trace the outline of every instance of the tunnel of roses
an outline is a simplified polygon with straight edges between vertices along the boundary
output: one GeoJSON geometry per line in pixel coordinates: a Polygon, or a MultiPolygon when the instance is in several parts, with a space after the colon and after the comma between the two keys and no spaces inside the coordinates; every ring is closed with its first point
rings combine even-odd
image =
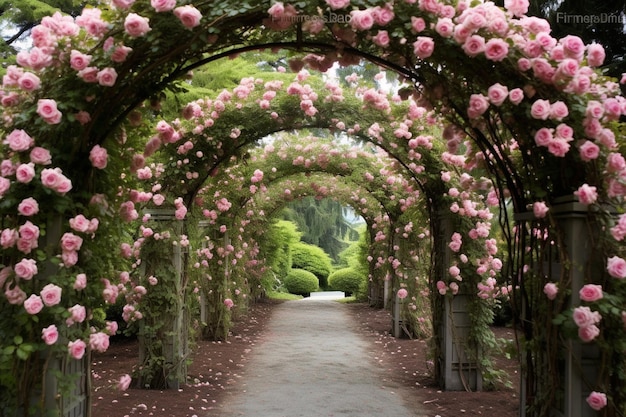
{"type": "MultiPolygon", "coordinates": [[[[575,36],[553,39],[546,21],[526,16],[527,0],[505,1],[505,9],[483,2],[425,0],[396,2],[330,0],[303,3],[231,2],[188,4],[184,2],[112,0],[75,18],[57,15],[45,19],[32,32],[33,48],[17,55],[17,64],[8,68],[2,86],[3,133],[1,174],[3,319],[0,327],[3,343],[0,358],[3,412],[31,414],[29,393],[47,383],[41,372],[70,366],[87,351],[105,349],[117,326],[102,317],[102,307],[120,297],[128,298],[124,317],[150,336],[175,315],[159,321],[150,314],[150,301],[193,311],[199,299],[188,294],[196,288],[208,299],[215,336],[225,335],[234,291],[255,297],[264,272],[260,207],[272,208],[296,182],[321,197],[339,182],[353,183],[352,192],[338,184],[331,195],[370,214],[370,273],[374,288],[389,280],[394,291],[407,288],[410,301],[418,291],[429,291],[434,329],[446,303],[460,293],[472,294],[474,343],[480,342],[495,297],[510,302],[519,330],[526,416],[545,416],[564,406],[563,381],[576,366],[577,351],[592,351],[598,365],[594,378],[581,383],[584,403],[571,407],[612,415],[624,415],[626,403],[624,248],[626,221],[623,211],[626,171],[623,117],[626,107],[617,82],[602,75],[603,50],[600,45],[585,45],[575,36]],[[181,120],[159,121],[159,101],[166,89],[182,92],[192,70],[218,59],[257,49],[294,51],[288,67],[261,81],[246,79],[236,88],[188,104],[181,120]],[[336,155],[356,152],[325,143],[258,149],[251,146],[262,138],[278,131],[308,128],[361,137],[391,159],[364,159],[370,165],[329,163],[336,155]],[[303,69],[327,71],[334,65],[353,65],[363,58],[399,75],[400,87],[389,95],[370,87],[323,82],[303,69]],[[421,288],[410,263],[422,246],[434,249],[426,288],[421,288]],[[166,280],[179,275],[169,299],[158,299],[163,284],[143,286],[141,280],[166,280]],[[248,276],[241,271],[247,261],[258,266],[258,276],[248,276]],[[580,249],[574,231],[582,231],[589,245],[580,249]],[[162,261],[171,253],[173,262],[151,262],[156,252],[162,261]],[[252,173],[246,159],[255,159],[252,173]]],[[[72,391],[72,372],[60,381],[60,389],[72,391]]],[[[162,352],[144,352],[147,360],[162,358],[162,352]]],[[[174,326],[192,318],[176,316],[174,326]]]]}

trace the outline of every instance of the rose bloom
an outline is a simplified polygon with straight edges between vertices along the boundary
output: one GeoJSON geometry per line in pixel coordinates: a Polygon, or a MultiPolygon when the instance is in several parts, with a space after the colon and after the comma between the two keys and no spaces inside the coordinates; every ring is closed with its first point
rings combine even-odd
{"type": "Polygon", "coordinates": [[[77,251],[81,248],[83,241],[81,237],[67,231],[61,238],[61,246],[63,251],[77,251]]]}
{"type": "Polygon", "coordinates": [[[568,116],[569,112],[567,105],[563,102],[562,101],[558,101],[553,103],[550,105],[550,118],[559,121],[568,116]]]}
{"type": "Polygon", "coordinates": [[[53,284],[48,284],[41,290],[40,294],[42,298],[45,305],[49,307],[56,305],[60,302],[62,293],[62,288],[57,286],[53,284]]]}
{"type": "Polygon", "coordinates": [[[98,145],[96,145],[91,149],[89,159],[92,165],[93,166],[98,169],[103,169],[107,167],[108,154],[106,149],[98,145]]]}
{"type": "Polygon", "coordinates": [[[36,265],[36,260],[24,258],[14,266],[14,270],[17,277],[24,280],[31,280],[38,272],[37,263],[36,265]]]}
{"type": "Polygon", "coordinates": [[[70,67],[75,70],[78,71],[85,69],[90,63],[92,56],[84,54],[76,50],[72,50],[70,53],[70,67]]]}
{"type": "Polygon", "coordinates": [[[499,106],[505,101],[508,96],[508,88],[500,83],[496,83],[489,87],[487,95],[491,103],[497,106],[499,106]]]}
{"type": "Polygon", "coordinates": [[[101,70],[97,72],[96,78],[98,82],[101,86],[109,87],[114,86],[117,78],[117,71],[113,68],[109,67],[101,70]]]}
{"type": "Polygon", "coordinates": [[[354,10],[350,12],[351,20],[350,18],[350,23],[353,28],[357,30],[367,30],[371,28],[375,22],[370,9],[365,10],[354,10]]]}
{"type": "MultiPolygon", "coordinates": [[[[18,231],[14,229],[4,228],[0,234],[0,246],[5,249],[12,247],[16,244],[19,236],[18,231]]],[[[3,282],[0,282],[0,287],[2,287],[3,282]]]]}
{"type": "Polygon", "coordinates": [[[124,374],[120,379],[117,385],[117,388],[122,391],[126,391],[129,387],[132,380],[132,379],[128,374],[124,374]]]}
{"type": "Polygon", "coordinates": [[[584,327],[580,327],[578,330],[578,334],[580,339],[585,342],[589,342],[596,338],[600,333],[600,329],[596,326],[594,325],[589,325],[591,326],[584,327]]]}
{"type": "Polygon", "coordinates": [[[58,339],[58,331],[56,326],[55,325],[51,325],[47,327],[42,329],[42,338],[45,344],[48,345],[53,345],[58,339]]]}
{"type": "Polygon", "coordinates": [[[15,173],[17,181],[21,183],[28,183],[34,178],[35,174],[34,163],[30,162],[25,164],[20,164],[17,168],[15,173]]]}
{"type": "Polygon", "coordinates": [[[25,72],[18,80],[18,85],[23,91],[31,92],[40,88],[41,82],[39,78],[34,74],[29,72],[25,72]]]}
{"type": "Polygon", "coordinates": [[[470,118],[476,118],[480,116],[485,113],[489,106],[489,101],[484,95],[480,94],[471,94],[470,99],[469,106],[467,111],[470,118]]]}
{"type": "Polygon", "coordinates": [[[73,287],[76,290],[82,290],[86,288],[87,284],[87,279],[86,275],[87,274],[81,273],[76,276],[75,281],[73,287]]]}
{"type": "Polygon", "coordinates": [[[531,107],[531,116],[536,119],[546,120],[550,115],[551,106],[549,100],[545,100],[539,99],[534,102],[531,107]]]}
{"type": "Polygon", "coordinates": [[[485,55],[487,59],[494,61],[502,61],[508,54],[508,44],[504,40],[497,38],[491,38],[485,45],[485,55]]]}
{"type": "Polygon", "coordinates": [[[130,13],[125,17],[124,27],[127,34],[132,37],[139,37],[144,35],[151,30],[148,19],[141,16],[135,13],[130,13]]]}
{"type": "Polygon", "coordinates": [[[202,17],[201,12],[194,7],[190,5],[186,5],[174,9],[174,15],[179,18],[182,24],[187,28],[192,28],[198,26],[202,17]]]}
{"type": "Polygon", "coordinates": [[[224,301],[224,305],[225,305],[227,309],[231,309],[234,305],[234,303],[230,298],[226,298],[224,301]]]}
{"type": "Polygon", "coordinates": [[[543,291],[546,295],[548,299],[553,300],[555,299],[558,293],[558,286],[554,283],[546,283],[544,287],[543,291]]]}
{"type": "Polygon", "coordinates": [[[432,38],[423,36],[419,36],[413,44],[414,50],[415,55],[422,59],[427,58],[431,56],[434,50],[434,42],[432,38]]]}
{"type": "Polygon", "coordinates": [[[86,346],[85,342],[79,339],[76,339],[78,340],[68,342],[68,351],[71,357],[78,360],[82,358],[84,355],[86,350],[86,346]]]}
{"type": "Polygon", "coordinates": [[[112,53],[111,56],[112,61],[118,63],[124,62],[126,60],[129,53],[132,52],[132,48],[122,45],[120,45],[115,48],[112,53]]]}
{"type": "Polygon", "coordinates": [[[42,299],[39,295],[32,294],[29,298],[25,300],[23,305],[27,313],[33,315],[38,314],[44,307],[42,299]]]}
{"type": "Polygon", "coordinates": [[[176,5],[176,0],[151,0],[151,6],[158,12],[164,12],[171,11],[176,5]]]}
{"type": "Polygon", "coordinates": [[[602,319],[599,313],[595,311],[592,311],[589,307],[583,306],[585,307],[577,307],[574,309],[572,314],[573,320],[577,326],[581,328],[588,327],[597,323],[602,319]]]}
{"type": "Polygon", "coordinates": [[[57,105],[54,99],[39,99],[37,105],[37,112],[47,124],[56,124],[60,123],[62,113],[57,109],[57,105]]]}
{"type": "Polygon", "coordinates": [[[597,411],[601,410],[603,408],[607,405],[607,399],[606,394],[594,391],[589,394],[589,395],[586,399],[586,401],[591,408],[597,411]]]}
{"type": "Polygon", "coordinates": [[[590,186],[587,184],[583,184],[578,190],[573,193],[578,197],[580,203],[585,204],[593,204],[597,199],[597,190],[595,186],[590,186]]]}
{"type": "Polygon", "coordinates": [[[66,320],[66,324],[69,326],[75,323],[81,323],[85,320],[86,316],[86,311],[85,307],[78,304],[76,304],[69,309],[70,317],[66,320]]]}
{"type": "Polygon", "coordinates": [[[607,270],[610,275],[615,278],[622,279],[626,278],[626,260],[617,256],[612,256],[614,257],[609,258],[607,262],[607,270]]]}
{"type": "Polygon", "coordinates": [[[109,345],[109,336],[102,332],[99,332],[90,334],[89,339],[89,345],[91,349],[97,352],[104,352],[108,349],[109,345]]]}
{"type": "Polygon", "coordinates": [[[20,129],[13,130],[5,139],[4,143],[9,145],[10,149],[14,151],[24,151],[28,149],[34,145],[34,141],[25,131],[20,129]]]}
{"type": "Polygon", "coordinates": [[[591,302],[596,301],[603,298],[603,294],[602,285],[588,284],[582,287],[579,292],[580,298],[584,301],[591,302]]]}
{"type": "Polygon", "coordinates": [[[35,215],[39,212],[39,208],[38,203],[34,198],[28,197],[20,202],[18,206],[18,213],[23,216],[29,217],[35,215]]]}
{"type": "Polygon", "coordinates": [[[35,164],[40,165],[47,165],[51,164],[51,156],[50,152],[46,149],[41,147],[34,147],[30,153],[30,161],[35,164]]]}
{"type": "Polygon", "coordinates": [[[7,285],[4,294],[8,302],[13,305],[22,305],[24,301],[25,301],[27,297],[25,292],[20,289],[18,285],[14,285],[12,288],[10,285],[7,285]]]}
{"type": "Polygon", "coordinates": [[[464,50],[465,54],[471,57],[474,57],[485,51],[485,41],[483,37],[479,35],[472,35],[467,38],[464,42],[462,48],[464,50]]]}

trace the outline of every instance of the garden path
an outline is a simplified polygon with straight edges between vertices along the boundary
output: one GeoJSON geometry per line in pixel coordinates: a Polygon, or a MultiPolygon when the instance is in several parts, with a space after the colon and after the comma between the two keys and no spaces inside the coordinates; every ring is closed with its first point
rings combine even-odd
{"type": "Polygon", "coordinates": [[[400,417],[422,417],[426,414],[420,411],[415,393],[382,378],[382,368],[372,360],[368,343],[362,338],[345,305],[331,300],[306,299],[286,302],[276,307],[261,343],[256,349],[247,365],[242,388],[222,406],[217,414],[213,411],[211,415],[258,417],[355,417],[379,416],[400,417]]]}

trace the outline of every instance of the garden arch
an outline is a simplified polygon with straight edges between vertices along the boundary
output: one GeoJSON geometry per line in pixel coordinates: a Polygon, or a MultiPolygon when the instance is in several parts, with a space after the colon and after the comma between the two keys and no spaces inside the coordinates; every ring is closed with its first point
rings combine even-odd
{"type": "MultiPolygon", "coordinates": [[[[10,68],[4,80],[2,98],[5,136],[4,193],[5,235],[3,284],[7,301],[3,305],[34,335],[42,328],[21,308],[26,295],[17,284],[32,288],[33,295],[49,282],[51,314],[46,310],[41,321],[52,326],[66,310],[56,303],[63,289],[64,304],[94,299],[101,294],[102,282],[74,290],[74,278],[84,271],[90,278],[105,275],[112,269],[108,261],[87,257],[90,250],[113,245],[103,230],[119,226],[104,221],[108,209],[99,194],[116,191],[119,160],[130,157],[125,146],[113,147],[112,139],[127,140],[121,128],[131,111],[202,60],[248,48],[280,47],[326,53],[326,58],[309,57],[308,64],[324,68],[336,59],[346,63],[361,55],[396,71],[413,82],[425,99],[453,124],[451,146],[463,131],[478,150],[469,161],[486,165],[495,181],[501,203],[509,194],[520,223],[514,240],[512,222],[507,222],[511,245],[508,275],[526,306],[538,307],[539,317],[526,308],[527,322],[554,316],[551,301],[540,299],[544,275],[521,277],[527,259],[526,245],[538,223],[554,232],[558,243],[565,223],[543,221],[546,206],[558,206],[559,199],[574,194],[582,205],[573,212],[586,220],[588,207],[601,207],[595,202],[622,207],[624,162],[619,148],[624,128],[617,122],[626,109],[615,82],[592,68],[602,64],[603,52],[600,46],[585,46],[576,38],[552,39],[545,21],[524,16],[527,1],[507,1],[507,11],[488,3],[471,5],[463,1],[454,6],[432,0],[364,6],[331,0],[294,6],[281,4],[208,4],[200,8],[113,1],[104,14],[98,9],[88,9],[76,20],[59,16],[44,20],[35,32],[33,49],[18,56],[19,67],[10,68]],[[80,228],[82,233],[98,238],[79,244],[66,239],[60,252],[57,243],[70,228],[69,217],[77,228],[82,212],[99,221],[80,228]],[[38,253],[42,271],[33,282],[33,262],[20,264],[18,277],[14,267],[37,247],[39,230],[47,231],[38,253]],[[102,172],[102,158],[88,158],[94,148],[102,157],[101,145],[111,152],[110,166],[102,172]],[[324,21],[325,13],[351,15],[349,24],[324,21]],[[522,214],[535,202],[537,221],[528,222],[522,214]],[[32,158],[32,170],[16,171],[18,165],[27,165],[32,158]],[[67,49],[91,56],[67,57],[67,49]],[[30,196],[47,211],[36,212],[30,196]],[[39,150],[30,158],[34,144],[50,153],[39,150]],[[277,31],[255,31],[260,25],[277,31]],[[79,248],[82,262],[74,268],[79,248]],[[90,200],[101,203],[87,208],[90,200]]],[[[614,348],[624,342],[622,311],[624,267],[622,241],[626,228],[623,215],[618,223],[594,213],[593,218],[613,234],[602,240],[600,272],[585,275],[572,289],[575,294],[582,283],[601,283],[608,296],[586,302],[603,316],[601,353],[612,363],[624,364],[622,351],[614,348]]],[[[537,393],[559,390],[559,378],[542,372],[543,365],[534,356],[538,350],[529,350],[529,412],[544,416],[554,404],[537,393]]],[[[592,390],[593,408],[605,407],[601,392],[607,391],[611,410],[624,408],[623,378],[607,369],[592,390]]],[[[14,337],[2,363],[41,352],[39,338],[25,340],[14,337]]],[[[562,265],[560,283],[565,286],[574,270],[570,263],[575,250],[560,243],[556,248],[562,265]]],[[[567,322],[572,309],[580,313],[578,299],[560,291],[556,315],[567,322]]],[[[560,343],[532,325],[526,335],[557,350],[560,343]]],[[[596,323],[578,327],[586,339],[597,329],[596,323]]],[[[543,260],[537,249],[530,260],[543,260]]],[[[76,338],[73,350],[85,348],[76,338]]],[[[557,327],[556,334],[568,334],[557,327]]]]}

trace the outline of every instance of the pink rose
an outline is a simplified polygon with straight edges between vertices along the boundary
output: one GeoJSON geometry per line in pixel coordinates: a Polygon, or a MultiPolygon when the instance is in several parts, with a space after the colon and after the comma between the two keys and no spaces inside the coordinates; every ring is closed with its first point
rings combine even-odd
{"type": "Polygon", "coordinates": [[[513,16],[520,17],[524,16],[528,12],[529,4],[529,0],[504,0],[504,6],[513,16]]]}
{"type": "Polygon", "coordinates": [[[412,16],[411,19],[411,26],[413,31],[417,33],[418,33],[424,30],[426,26],[426,24],[423,18],[419,17],[412,16]]]}
{"type": "Polygon", "coordinates": [[[176,0],[151,0],[151,6],[158,12],[164,12],[171,11],[176,5],[176,0]]]}
{"type": "Polygon", "coordinates": [[[120,379],[117,385],[117,386],[120,391],[126,391],[129,387],[132,380],[131,378],[128,374],[124,374],[120,379]]]}
{"type": "Polygon", "coordinates": [[[626,159],[619,153],[611,153],[607,158],[607,167],[610,172],[621,172],[626,170],[626,159]]]}
{"type": "Polygon", "coordinates": [[[72,188],[71,182],[68,178],[63,175],[60,168],[48,168],[42,170],[40,175],[42,183],[45,187],[50,188],[62,194],[67,192],[72,188]]]}
{"type": "Polygon", "coordinates": [[[581,300],[585,301],[590,302],[596,301],[603,298],[603,294],[602,285],[588,284],[582,287],[579,292],[579,297],[580,295],[581,300]]]}
{"type": "Polygon", "coordinates": [[[549,152],[555,156],[560,157],[564,157],[570,149],[570,144],[565,140],[559,138],[555,138],[555,140],[551,141],[547,146],[549,152]]]}
{"type": "Polygon", "coordinates": [[[86,350],[86,346],[85,342],[79,339],[76,339],[78,340],[68,342],[68,351],[71,357],[78,360],[82,358],[84,355],[86,350]]]}
{"type": "Polygon", "coordinates": [[[21,183],[28,183],[34,178],[35,174],[34,163],[30,163],[24,164],[19,165],[16,170],[16,180],[21,183]]]}
{"type": "Polygon", "coordinates": [[[591,326],[584,327],[580,327],[578,330],[578,335],[580,339],[584,342],[589,342],[596,338],[600,333],[600,329],[597,326],[593,325],[589,325],[591,326]]]}
{"type": "Polygon", "coordinates": [[[372,39],[375,44],[382,47],[386,47],[390,44],[390,39],[387,31],[385,30],[380,30],[372,39]]]}
{"type": "Polygon", "coordinates": [[[35,215],[39,212],[39,208],[38,203],[34,198],[28,197],[20,202],[18,206],[18,213],[23,216],[29,217],[35,215]]]}
{"type": "Polygon", "coordinates": [[[89,345],[92,350],[98,352],[104,352],[108,349],[109,345],[109,336],[102,332],[99,332],[90,334],[89,339],[89,345]]]}
{"type": "Polygon", "coordinates": [[[599,155],[600,149],[596,144],[592,142],[587,140],[579,148],[580,156],[583,161],[589,161],[597,159],[599,155]]]}
{"type": "Polygon", "coordinates": [[[10,304],[15,305],[22,305],[24,301],[25,301],[27,297],[25,292],[20,289],[18,285],[14,285],[12,288],[10,285],[7,285],[4,293],[7,300],[10,304]]]}
{"type": "Polygon", "coordinates": [[[24,258],[14,266],[14,270],[17,277],[24,280],[31,280],[36,274],[37,276],[38,270],[36,260],[24,258]]]}
{"type": "Polygon", "coordinates": [[[117,333],[118,329],[118,323],[115,321],[107,321],[106,324],[106,330],[109,335],[114,335],[117,333]]]}
{"type": "Polygon", "coordinates": [[[47,327],[42,329],[42,340],[43,338],[45,344],[48,345],[53,345],[58,339],[59,334],[58,333],[57,327],[55,325],[51,325],[47,327]]]}
{"type": "Polygon", "coordinates": [[[453,36],[454,31],[454,24],[451,18],[439,18],[435,26],[435,31],[441,36],[445,38],[453,36]]]}
{"type": "Polygon", "coordinates": [[[38,76],[34,74],[29,72],[25,72],[18,80],[18,85],[23,91],[31,92],[40,88],[41,82],[38,76]]]}
{"type": "Polygon", "coordinates": [[[598,195],[597,194],[597,190],[595,186],[589,186],[588,184],[584,184],[578,188],[579,189],[573,193],[578,197],[580,203],[589,205],[594,203],[597,199],[598,195]]]}
{"type": "Polygon", "coordinates": [[[124,27],[127,34],[132,37],[139,37],[144,35],[151,30],[149,23],[149,19],[143,17],[135,13],[130,13],[125,17],[124,27]]]}
{"type": "Polygon", "coordinates": [[[87,274],[81,273],[76,276],[75,281],[73,287],[76,290],[82,290],[86,288],[87,284],[87,279],[86,275],[87,274]]]}
{"type": "Polygon", "coordinates": [[[474,57],[484,52],[485,48],[485,41],[483,37],[479,35],[472,35],[467,37],[463,43],[462,48],[464,50],[465,54],[471,57],[474,57]]]}
{"type": "Polygon", "coordinates": [[[17,152],[24,151],[28,149],[34,145],[34,141],[25,131],[20,129],[13,130],[5,139],[4,143],[9,145],[10,149],[17,152]]]}
{"type": "Polygon", "coordinates": [[[408,295],[408,291],[404,288],[402,288],[397,291],[397,295],[399,299],[405,299],[408,295]]]}
{"type": "Polygon", "coordinates": [[[37,105],[37,112],[47,124],[57,124],[61,122],[62,113],[57,109],[57,105],[55,100],[51,99],[39,99],[37,105]]]}
{"type": "Polygon", "coordinates": [[[83,241],[81,237],[68,232],[66,232],[61,238],[61,246],[63,251],[77,251],[81,248],[83,241]]]}
{"type": "Polygon", "coordinates": [[[485,55],[487,59],[494,61],[502,61],[508,54],[508,44],[504,40],[497,38],[491,38],[485,45],[485,55]]]}
{"type": "Polygon", "coordinates": [[[601,410],[603,408],[607,405],[607,399],[606,394],[594,391],[589,394],[589,395],[586,399],[586,401],[591,408],[597,411],[601,410]]]}
{"type": "Polygon", "coordinates": [[[375,24],[374,18],[370,9],[366,9],[364,10],[354,10],[349,13],[351,17],[350,22],[351,26],[356,30],[365,31],[363,30],[368,30],[375,24]]]}
{"type": "Polygon", "coordinates": [[[96,67],[87,67],[82,70],[78,71],[77,75],[80,78],[84,81],[88,83],[96,83],[98,80],[97,76],[99,71],[100,70],[96,67]]]}
{"type": "Polygon", "coordinates": [[[62,293],[62,288],[53,284],[48,284],[41,290],[40,294],[42,298],[45,305],[49,307],[56,305],[60,302],[62,293]]]}
{"type": "Polygon", "coordinates": [[[414,51],[415,55],[421,59],[425,59],[431,56],[434,51],[434,42],[432,38],[423,36],[419,36],[413,44],[414,51]]]}
{"type": "Polygon", "coordinates": [[[230,298],[226,298],[223,303],[225,304],[226,308],[230,310],[234,305],[234,303],[230,298]]]}
{"type": "Polygon", "coordinates": [[[34,147],[30,153],[30,161],[35,164],[40,165],[47,165],[51,164],[51,156],[50,152],[46,149],[41,147],[34,147]]]}
{"type": "Polygon", "coordinates": [[[66,321],[66,325],[70,326],[75,323],[81,323],[85,320],[86,316],[86,311],[85,307],[77,304],[69,308],[70,317],[66,321]]]}
{"type": "Polygon", "coordinates": [[[344,8],[350,4],[350,0],[325,0],[331,9],[335,10],[339,9],[344,8]]]}
{"type": "Polygon", "coordinates": [[[35,225],[29,221],[27,221],[22,225],[18,228],[20,238],[30,241],[37,241],[40,235],[39,227],[35,225]]]}
{"type": "Polygon", "coordinates": [[[72,229],[78,232],[82,232],[83,233],[87,232],[90,226],[90,222],[84,215],[80,214],[69,220],[69,224],[72,229]]]}
{"type": "Polygon", "coordinates": [[[558,286],[554,283],[546,283],[544,287],[543,291],[546,295],[548,299],[553,300],[555,299],[558,293],[558,286]]]}
{"type": "Polygon", "coordinates": [[[500,83],[496,83],[489,87],[487,97],[488,95],[489,100],[492,104],[496,106],[500,106],[504,102],[508,96],[508,88],[500,83]]]}
{"type": "Polygon", "coordinates": [[[91,149],[89,159],[91,163],[95,168],[102,169],[106,168],[107,164],[108,156],[107,150],[99,145],[96,145],[91,149]]]}
{"type": "Polygon", "coordinates": [[[550,105],[550,118],[559,121],[568,116],[569,112],[567,105],[563,102],[562,101],[558,101],[553,103],[550,105]]]}
{"type": "Polygon", "coordinates": [[[78,261],[78,252],[76,251],[63,251],[61,255],[61,260],[63,264],[63,266],[68,267],[74,266],[78,261]]]}
{"type": "Polygon", "coordinates": [[[114,86],[117,78],[117,73],[115,69],[110,67],[108,67],[101,70],[97,72],[96,78],[100,86],[110,87],[114,86]]]}
{"type": "Polygon", "coordinates": [[[531,107],[531,116],[536,119],[546,120],[550,115],[551,106],[549,100],[545,100],[539,99],[534,102],[531,107]]]}
{"type": "Polygon", "coordinates": [[[550,209],[546,206],[545,202],[541,201],[542,202],[535,202],[533,205],[533,213],[536,218],[545,218],[546,215],[549,210],[550,209]]]}
{"type": "Polygon", "coordinates": [[[174,9],[174,15],[179,18],[181,22],[185,27],[190,29],[199,25],[202,15],[199,10],[194,7],[190,5],[186,5],[174,9]]]}
{"type": "Polygon", "coordinates": [[[485,113],[489,106],[489,101],[484,95],[480,94],[471,94],[470,99],[469,106],[467,111],[470,118],[476,118],[480,116],[485,113]]]}
{"type": "Polygon", "coordinates": [[[43,302],[40,296],[32,294],[29,298],[25,300],[23,305],[27,313],[33,315],[37,314],[44,308],[43,302]]]}
{"type": "Polygon", "coordinates": [[[70,53],[70,67],[76,71],[80,71],[88,67],[92,57],[81,52],[73,49],[70,53]]]}
{"type": "Polygon", "coordinates": [[[111,58],[113,62],[120,63],[125,61],[126,60],[129,53],[132,52],[132,48],[121,45],[122,46],[117,46],[113,51],[111,55],[111,58]]]}
{"type": "Polygon", "coordinates": [[[588,327],[594,325],[600,321],[601,317],[599,313],[591,310],[590,308],[585,306],[586,307],[576,307],[573,311],[573,319],[576,325],[581,328],[588,327]]]}
{"type": "Polygon", "coordinates": [[[2,230],[0,234],[0,246],[5,249],[12,247],[16,244],[19,236],[17,230],[7,228],[2,230]]]}
{"type": "Polygon", "coordinates": [[[2,177],[0,177],[0,196],[1,196],[5,195],[10,188],[11,184],[11,182],[9,179],[2,177]]]}
{"type": "Polygon", "coordinates": [[[559,43],[563,46],[563,50],[566,57],[572,58],[580,61],[584,55],[585,46],[582,40],[577,36],[569,35],[559,40],[559,43]]]}
{"type": "Polygon", "coordinates": [[[614,257],[609,258],[607,262],[607,270],[609,274],[613,277],[618,279],[622,279],[626,278],[626,262],[623,258],[616,256],[612,256],[614,257]]]}

